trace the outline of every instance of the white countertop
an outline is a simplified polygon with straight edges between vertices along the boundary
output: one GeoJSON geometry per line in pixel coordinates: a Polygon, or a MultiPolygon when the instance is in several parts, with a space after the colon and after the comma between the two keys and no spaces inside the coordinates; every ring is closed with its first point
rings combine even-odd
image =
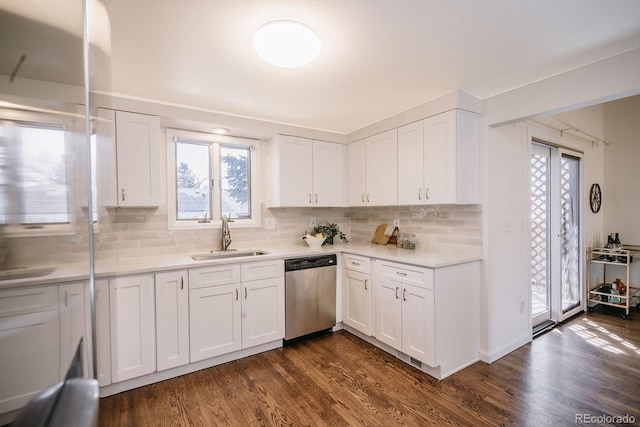
{"type": "MultiPolygon", "coordinates": [[[[441,249],[436,252],[430,252],[400,249],[390,245],[385,246],[372,244],[359,245],[338,243],[334,245],[325,245],[318,249],[313,249],[303,244],[286,246],[276,246],[272,247],[266,244],[259,247],[239,248],[238,251],[251,250],[261,250],[268,253],[264,255],[249,257],[236,257],[214,260],[195,261],[191,258],[192,254],[178,255],[171,255],[134,261],[130,263],[121,263],[98,261],[96,265],[95,277],[99,278],[174,270],[235,263],[253,262],[272,259],[281,259],[310,256],[331,253],[348,253],[430,268],[438,268],[481,260],[481,248],[441,249]]],[[[88,265],[84,264],[66,264],[55,266],[55,271],[49,275],[30,278],[0,281],[0,289],[6,289],[30,286],[87,280],[89,276],[88,265]]]]}

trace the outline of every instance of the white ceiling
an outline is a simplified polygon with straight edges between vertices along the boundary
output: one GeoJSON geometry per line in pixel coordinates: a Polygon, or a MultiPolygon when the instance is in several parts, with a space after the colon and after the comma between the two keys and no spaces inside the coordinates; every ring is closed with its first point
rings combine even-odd
{"type": "Polygon", "coordinates": [[[459,89],[482,99],[640,46],[640,1],[629,0],[258,0],[104,0],[111,36],[102,23],[99,27],[111,56],[111,86],[99,88],[110,92],[345,134],[459,89]],[[252,34],[266,22],[283,19],[300,21],[313,28],[320,36],[323,46],[319,57],[314,63],[298,69],[280,69],[261,61],[252,48],[252,34]]]}

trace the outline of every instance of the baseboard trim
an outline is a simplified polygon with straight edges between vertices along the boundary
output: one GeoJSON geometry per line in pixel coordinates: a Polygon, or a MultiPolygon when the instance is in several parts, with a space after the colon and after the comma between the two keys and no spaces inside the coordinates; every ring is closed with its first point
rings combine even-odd
{"type": "Polygon", "coordinates": [[[516,340],[492,352],[490,352],[479,350],[480,360],[486,363],[490,364],[498,360],[503,357],[522,346],[527,344],[532,341],[531,335],[527,335],[516,340]]]}

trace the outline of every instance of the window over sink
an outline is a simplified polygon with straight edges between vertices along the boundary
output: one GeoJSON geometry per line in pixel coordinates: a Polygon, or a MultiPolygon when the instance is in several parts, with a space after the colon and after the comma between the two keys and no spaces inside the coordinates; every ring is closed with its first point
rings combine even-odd
{"type": "Polygon", "coordinates": [[[217,227],[222,215],[232,218],[236,226],[254,226],[259,224],[256,169],[258,161],[257,150],[260,142],[253,140],[190,131],[167,129],[168,207],[170,229],[201,228],[210,228],[217,227]]]}

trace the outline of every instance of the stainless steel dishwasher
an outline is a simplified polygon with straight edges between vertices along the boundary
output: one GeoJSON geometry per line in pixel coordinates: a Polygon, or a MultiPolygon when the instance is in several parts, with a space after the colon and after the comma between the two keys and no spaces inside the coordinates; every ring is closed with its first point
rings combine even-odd
{"type": "Polygon", "coordinates": [[[332,328],[336,322],[336,285],[337,259],[336,254],[311,257],[285,259],[285,340],[290,340],[332,328]]]}

